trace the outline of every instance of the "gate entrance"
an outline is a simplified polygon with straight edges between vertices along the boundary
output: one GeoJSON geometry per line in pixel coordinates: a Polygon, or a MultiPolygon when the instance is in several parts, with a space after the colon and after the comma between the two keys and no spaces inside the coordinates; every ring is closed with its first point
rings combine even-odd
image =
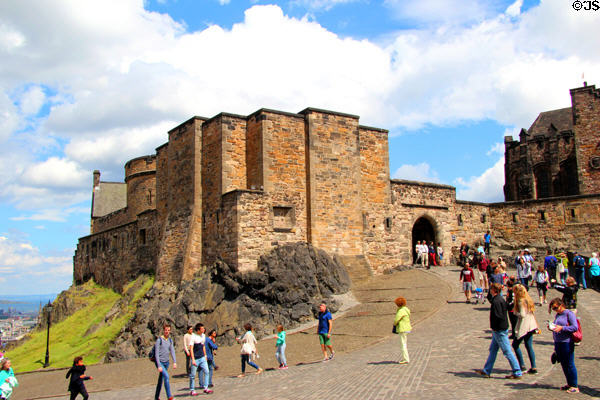
{"type": "Polygon", "coordinates": [[[415,263],[417,255],[415,248],[417,241],[421,241],[425,240],[429,244],[432,240],[435,246],[437,246],[434,229],[430,221],[424,217],[420,217],[415,223],[412,230],[412,245],[413,263],[415,263]]]}

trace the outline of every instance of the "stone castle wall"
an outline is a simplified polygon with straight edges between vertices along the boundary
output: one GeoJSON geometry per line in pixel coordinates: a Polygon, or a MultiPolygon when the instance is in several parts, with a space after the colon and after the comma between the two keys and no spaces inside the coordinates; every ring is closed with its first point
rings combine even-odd
{"type": "Polygon", "coordinates": [[[593,85],[571,90],[571,94],[573,106],[573,116],[576,127],[575,137],[577,160],[579,171],[580,194],[600,193],[600,93],[600,89],[596,89],[593,85]]]}

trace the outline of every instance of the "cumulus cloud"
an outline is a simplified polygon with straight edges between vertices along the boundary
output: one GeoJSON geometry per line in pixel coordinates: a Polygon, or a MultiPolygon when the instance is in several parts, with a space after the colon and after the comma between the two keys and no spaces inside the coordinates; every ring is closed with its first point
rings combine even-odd
{"type": "Polygon", "coordinates": [[[455,182],[457,189],[457,198],[463,200],[487,202],[499,202],[504,200],[503,188],[504,182],[504,157],[501,157],[494,165],[479,176],[464,178],[457,178],[455,182]]]}
{"type": "Polygon", "coordinates": [[[420,163],[415,165],[407,164],[400,166],[392,175],[392,179],[403,179],[417,181],[432,182],[439,183],[440,181],[437,172],[431,168],[431,166],[427,163],[420,163]]]}
{"type": "Polygon", "coordinates": [[[290,3],[294,5],[299,5],[307,8],[310,10],[323,10],[327,11],[338,5],[343,4],[355,2],[361,0],[292,0],[290,3]]]}
{"type": "Polygon", "coordinates": [[[68,256],[44,256],[40,254],[39,250],[30,243],[18,239],[14,239],[6,236],[0,236],[0,266],[6,274],[26,273],[36,271],[35,267],[40,267],[44,265],[62,265],[71,260],[68,256]]]}

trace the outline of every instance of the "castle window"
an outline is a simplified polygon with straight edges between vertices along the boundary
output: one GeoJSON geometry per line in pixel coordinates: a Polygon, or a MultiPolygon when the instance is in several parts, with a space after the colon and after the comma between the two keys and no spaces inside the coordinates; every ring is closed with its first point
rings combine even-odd
{"type": "Polygon", "coordinates": [[[391,231],[392,225],[392,218],[390,217],[386,217],[384,221],[385,222],[385,226],[386,230],[391,231]]]}
{"type": "Polygon", "coordinates": [[[486,214],[482,214],[481,217],[481,221],[482,223],[486,223],[487,221],[487,216],[486,214]]]}
{"type": "Polygon", "coordinates": [[[221,211],[219,210],[217,210],[215,214],[216,216],[216,221],[217,225],[220,224],[221,211]]]}
{"type": "Polygon", "coordinates": [[[92,249],[91,254],[92,259],[96,258],[97,252],[97,242],[95,241],[92,242],[91,251],[92,249]]]}
{"type": "Polygon", "coordinates": [[[457,218],[458,227],[459,226],[463,226],[463,218],[462,214],[459,214],[457,218]]]}
{"type": "Polygon", "coordinates": [[[519,221],[519,216],[517,212],[513,212],[512,215],[512,222],[514,223],[518,223],[519,221]]]}
{"type": "Polygon", "coordinates": [[[146,229],[140,229],[139,232],[139,240],[140,244],[145,245],[146,243],[146,229]]]}
{"type": "Polygon", "coordinates": [[[546,212],[545,210],[538,210],[539,216],[539,220],[543,222],[545,222],[547,221],[547,217],[546,212]]]}
{"type": "Polygon", "coordinates": [[[273,206],[273,227],[275,231],[284,232],[288,232],[293,228],[295,223],[294,208],[289,206],[273,206]]]}
{"type": "Polygon", "coordinates": [[[577,208],[570,208],[568,211],[568,220],[571,221],[577,220],[579,215],[579,212],[577,208]]]}

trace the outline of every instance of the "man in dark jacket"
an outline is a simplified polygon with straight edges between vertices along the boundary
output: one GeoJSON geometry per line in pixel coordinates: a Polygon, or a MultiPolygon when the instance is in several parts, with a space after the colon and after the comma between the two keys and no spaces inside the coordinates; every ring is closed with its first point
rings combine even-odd
{"type": "Polygon", "coordinates": [[[508,317],[508,306],[501,294],[502,286],[494,282],[491,286],[488,298],[491,304],[490,313],[490,324],[492,331],[492,340],[489,349],[489,354],[483,370],[476,370],[477,373],[485,377],[489,378],[491,374],[496,358],[498,350],[501,349],[504,355],[510,363],[512,371],[511,375],[506,376],[507,379],[520,379],[522,375],[520,365],[515,356],[508,338],[508,330],[509,326],[508,317]]]}

